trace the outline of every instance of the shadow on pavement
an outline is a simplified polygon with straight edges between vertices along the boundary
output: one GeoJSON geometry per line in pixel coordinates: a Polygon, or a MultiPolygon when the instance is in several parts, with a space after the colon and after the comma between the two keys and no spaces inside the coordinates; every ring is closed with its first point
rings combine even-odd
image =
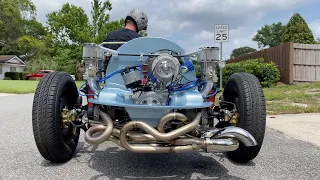
{"type": "Polygon", "coordinates": [[[90,158],[88,162],[89,167],[101,173],[102,174],[91,177],[92,180],[99,179],[176,179],[242,179],[237,177],[229,175],[227,169],[214,159],[211,157],[202,155],[198,152],[177,154],[140,154],[127,151],[117,147],[110,147],[103,151],[97,150],[98,146],[82,146],[77,153],[78,158],[83,153],[90,154],[90,158]]]}
{"type": "Polygon", "coordinates": [[[231,163],[237,166],[255,166],[255,163],[252,161],[251,161],[247,163],[239,163],[235,162],[229,158],[229,157],[224,154],[220,153],[217,153],[214,155],[220,158],[219,161],[223,161],[227,160],[231,163]]]}

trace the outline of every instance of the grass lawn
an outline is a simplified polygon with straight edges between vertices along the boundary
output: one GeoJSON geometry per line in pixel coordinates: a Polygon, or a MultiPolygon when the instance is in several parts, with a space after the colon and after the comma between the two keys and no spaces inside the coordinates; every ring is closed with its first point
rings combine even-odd
{"type": "Polygon", "coordinates": [[[275,87],[269,88],[265,88],[264,91],[265,95],[268,114],[277,114],[300,113],[309,113],[320,112],[320,82],[316,82],[314,83],[304,83],[292,85],[279,85],[275,87]]]}
{"type": "MultiPolygon", "coordinates": [[[[266,96],[267,114],[277,114],[300,113],[305,113],[320,112],[320,82],[315,83],[307,83],[292,85],[277,85],[276,87],[268,88],[264,88],[265,98],[266,96]]],[[[34,93],[37,85],[39,81],[31,80],[32,81],[16,80],[0,80],[0,93],[12,93],[21,94],[30,93],[34,93]]],[[[77,86],[80,87],[84,81],[76,81],[77,86]]]]}
{"type": "MultiPolygon", "coordinates": [[[[37,85],[39,81],[35,80],[0,80],[0,93],[11,93],[18,94],[33,93],[35,92],[37,85]]],[[[77,86],[80,87],[84,82],[85,81],[76,81],[77,86]]]]}

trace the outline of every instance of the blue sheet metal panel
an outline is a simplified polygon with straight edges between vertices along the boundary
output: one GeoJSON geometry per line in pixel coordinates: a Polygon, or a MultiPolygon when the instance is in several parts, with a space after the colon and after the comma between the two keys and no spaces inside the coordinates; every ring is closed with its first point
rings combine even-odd
{"type": "Polygon", "coordinates": [[[187,91],[183,92],[180,92],[174,93],[170,95],[171,103],[170,101],[170,106],[181,106],[195,108],[202,105],[206,106],[205,103],[207,102],[204,102],[201,93],[198,91],[187,91]]]}
{"type": "MultiPolygon", "coordinates": [[[[144,54],[148,54],[156,52],[160,50],[164,50],[164,49],[173,51],[179,53],[183,54],[186,52],[180,46],[173,42],[169,40],[163,38],[151,37],[140,37],[142,38],[137,38],[130,41],[120,47],[117,51],[119,53],[130,53],[139,54],[143,53],[144,54]]],[[[146,61],[147,57],[143,58],[142,62],[140,61],[140,57],[138,56],[120,56],[116,57],[112,57],[109,63],[106,74],[110,74],[115,71],[117,70],[125,67],[131,65],[141,64],[141,63],[146,61]]],[[[122,78],[120,74],[118,74],[106,81],[112,83],[117,83],[123,85],[124,85],[123,79],[122,78]]]]}
{"type": "MultiPolygon", "coordinates": [[[[122,107],[130,108],[134,108],[145,109],[142,111],[146,111],[146,109],[183,109],[187,109],[204,108],[209,107],[213,104],[210,102],[203,102],[202,104],[196,105],[191,105],[187,106],[181,105],[172,105],[168,106],[154,105],[149,105],[135,104],[125,103],[118,101],[114,101],[110,100],[106,101],[102,101],[97,99],[89,99],[88,101],[95,104],[99,104],[104,105],[122,107]]],[[[115,96],[117,95],[112,94],[115,96]]]]}

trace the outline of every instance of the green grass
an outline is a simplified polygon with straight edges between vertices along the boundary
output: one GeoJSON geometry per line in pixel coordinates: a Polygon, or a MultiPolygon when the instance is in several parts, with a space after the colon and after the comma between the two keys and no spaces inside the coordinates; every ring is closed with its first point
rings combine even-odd
{"type": "MultiPolygon", "coordinates": [[[[264,93],[266,98],[267,112],[269,114],[286,114],[303,113],[307,113],[320,112],[320,81],[315,83],[307,83],[291,85],[285,85],[281,84],[274,87],[268,88],[264,88],[264,93]]],[[[0,93],[13,93],[17,94],[34,93],[36,88],[39,81],[31,80],[32,81],[20,80],[0,80],[0,93]]],[[[80,87],[84,81],[76,81],[77,86],[80,87]]],[[[218,96],[222,93],[219,93],[216,98],[218,101],[218,96]]]]}
{"type": "MultiPolygon", "coordinates": [[[[309,113],[320,113],[320,82],[315,82],[313,83],[303,83],[299,84],[289,85],[280,84],[274,87],[268,88],[263,89],[266,100],[267,113],[271,115],[280,114],[286,114],[309,113]]],[[[218,105],[219,96],[223,93],[221,91],[216,97],[215,105],[218,105]]]]}
{"type": "MultiPolygon", "coordinates": [[[[34,93],[38,84],[39,81],[35,80],[0,80],[0,93],[8,93],[19,94],[34,93]]],[[[83,83],[85,81],[76,81],[77,86],[80,87],[83,83]]]]}
{"type": "Polygon", "coordinates": [[[291,113],[289,114],[300,113],[309,113],[320,112],[320,82],[315,82],[313,83],[304,83],[292,85],[285,85],[281,84],[274,87],[269,88],[265,88],[264,91],[266,99],[267,110],[268,114],[286,114],[291,113]]]}

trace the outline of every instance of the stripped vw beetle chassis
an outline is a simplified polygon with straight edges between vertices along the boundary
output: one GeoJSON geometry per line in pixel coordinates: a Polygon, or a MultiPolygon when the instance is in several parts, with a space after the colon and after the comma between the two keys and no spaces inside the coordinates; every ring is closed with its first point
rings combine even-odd
{"type": "Polygon", "coordinates": [[[253,159],[258,155],[264,138],[266,113],[264,96],[259,81],[254,75],[246,73],[235,73],[226,82],[222,92],[214,85],[218,82],[217,71],[219,64],[219,49],[214,47],[207,47],[191,53],[186,53],[182,47],[166,39],[150,37],[143,37],[126,42],[116,51],[103,47],[103,44],[84,44],[83,53],[84,75],[85,82],[79,89],[68,73],[56,72],[46,75],[39,83],[34,99],[32,120],[35,140],[40,153],[44,158],[53,162],[64,162],[73,157],[80,136],[80,129],[84,130],[84,138],[87,143],[95,145],[110,141],[129,151],[139,153],[180,153],[196,151],[202,151],[214,153],[223,151],[231,159],[238,162],[247,162],[253,159]],[[201,75],[196,76],[195,65],[200,65],[201,75]]]}

